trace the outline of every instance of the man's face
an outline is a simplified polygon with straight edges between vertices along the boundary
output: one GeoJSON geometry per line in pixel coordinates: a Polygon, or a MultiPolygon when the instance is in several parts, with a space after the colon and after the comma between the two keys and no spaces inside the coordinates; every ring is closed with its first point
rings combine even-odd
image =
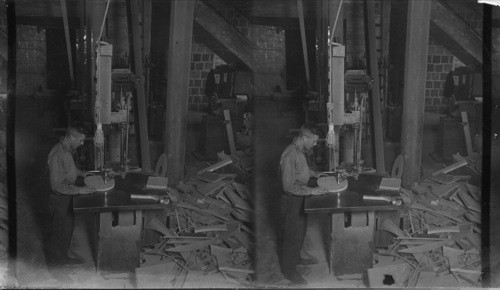
{"type": "Polygon", "coordinates": [[[76,149],[82,145],[83,145],[84,141],[86,136],[84,134],[80,134],[76,133],[70,135],[71,144],[72,148],[76,149]]]}
{"type": "Polygon", "coordinates": [[[319,136],[317,135],[311,134],[313,135],[305,135],[305,148],[309,150],[311,150],[317,143],[319,136]]]}

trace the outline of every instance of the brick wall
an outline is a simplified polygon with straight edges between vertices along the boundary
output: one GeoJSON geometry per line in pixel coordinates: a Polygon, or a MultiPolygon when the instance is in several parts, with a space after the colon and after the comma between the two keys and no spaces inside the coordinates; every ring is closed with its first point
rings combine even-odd
{"type": "Polygon", "coordinates": [[[19,25],[17,28],[17,55],[16,90],[16,96],[30,96],[39,89],[46,90],[47,73],[46,70],[46,37],[44,29],[31,26],[19,25]]]}
{"type": "Polygon", "coordinates": [[[350,0],[343,5],[345,26],[344,25],[345,35],[345,44],[346,48],[345,65],[345,70],[356,69],[366,69],[365,37],[364,32],[364,25],[363,2],[350,0]]]}
{"type": "MultiPolygon", "coordinates": [[[[253,57],[259,63],[257,72],[254,72],[254,92],[256,96],[268,96],[272,94],[274,88],[279,84],[283,89],[285,85],[285,32],[274,27],[250,25],[248,19],[232,9],[226,9],[219,12],[232,26],[256,45],[255,53],[253,57]]],[[[207,76],[210,70],[226,63],[203,44],[193,39],[189,88],[189,111],[206,111],[208,100],[204,93],[205,85],[207,76]]]]}
{"type": "Polygon", "coordinates": [[[209,71],[214,68],[214,62],[215,54],[203,44],[195,41],[193,41],[192,48],[189,88],[189,101],[188,106],[190,111],[206,111],[208,100],[204,93],[206,81],[209,71]]]}
{"type": "Polygon", "coordinates": [[[272,94],[277,85],[282,88],[286,88],[286,81],[285,77],[286,73],[285,42],[285,30],[279,30],[275,27],[263,26],[250,26],[250,39],[257,47],[254,53],[254,58],[257,63],[257,72],[254,72],[254,80],[255,96],[268,96],[272,94]]]}
{"type": "Polygon", "coordinates": [[[449,72],[454,69],[453,62],[457,63],[457,59],[446,49],[442,46],[431,41],[428,46],[428,48],[426,82],[425,99],[425,112],[442,113],[446,111],[448,100],[444,98],[443,93],[446,78],[449,72]]]}
{"type": "Polygon", "coordinates": [[[106,41],[113,45],[113,52],[112,59],[113,69],[120,68],[129,68],[129,49],[128,28],[127,19],[126,2],[112,1],[110,5],[107,20],[106,31],[104,32],[106,41]]]}

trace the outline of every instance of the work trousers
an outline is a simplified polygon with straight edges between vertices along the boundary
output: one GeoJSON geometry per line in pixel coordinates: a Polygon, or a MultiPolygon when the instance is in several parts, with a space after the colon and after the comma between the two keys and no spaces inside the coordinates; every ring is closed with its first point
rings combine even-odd
{"type": "Polygon", "coordinates": [[[300,257],[300,251],[302,247],[307,227],[307,222],[305,213],[303,208],[304,204],[304,196],[286,196],[282,195],[281,206],[283,221],[282,249],[281,258],[281,267],[283,275],[292,275],[296,273],[296,266],[298,265],[300,257]]]}
{"type": "Polygon", "coordinates": [[[51,231],[48,248],[48,253],[49,255],[48,260],[54,262],[61,261],[67,257],[67,251],[70,245],[72,235],[74,228],[73,198],[73,196],[67,195],[59,195],[51,194],[49,198],[49,205],[51,216],[51,231]]]}

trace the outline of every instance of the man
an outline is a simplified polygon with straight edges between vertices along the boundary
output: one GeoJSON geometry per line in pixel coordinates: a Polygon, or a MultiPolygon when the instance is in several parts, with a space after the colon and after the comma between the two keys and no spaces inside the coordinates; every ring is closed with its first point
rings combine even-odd
{"type": "Polygon", "coordinates": [[[311,177],[319,177],[319,173],[312,170],[308,166],[304,151],[312,149],[317,143],[319,136],[313,128],[308,126],[302,126],[299,135],[293,141],[284,151],[281,156],[280,163],[280,171],[283,190],[282,197],[281,206],[284,224],[283,228],[282,245],[282,272],[286,278],[296,284],[307,284],[303,277],[300,276],[296,269],[300,259],[300,251],[303,243],[307,225],[305,214],[303,210],[304,196],[309,195],[321,195],[327,192],[326,188],[316,187],[313,188],[306,185],[311,177]]]}
{"type": "Polygon", "coordinates": [[[79,123],[74,123],[69,127],[65,136],[53,147],[48,156],[47,164],[49,173],[51,190],[49,198],[49,206],[52,219],[52,229],[49,244],[48,263],[52,265],[82,263],[82,259],[69,258],[67,255],[74,227],[73,200],[73,196],[79,194],[88,194],[96,191],[94,187],[86,186],[81,187],[75,186],[75,182],[78,176],[84,177],[86,173],[76,168],[72,155],[78,147],[82,145],[86,136],[83,125],[79,123]]]}

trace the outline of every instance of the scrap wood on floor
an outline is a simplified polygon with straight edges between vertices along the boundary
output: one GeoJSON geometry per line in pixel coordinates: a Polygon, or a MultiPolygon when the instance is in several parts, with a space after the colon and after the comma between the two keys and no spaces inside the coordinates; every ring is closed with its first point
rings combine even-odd
{"type": "Polygon", "coordinates": [[[476,287],[481,285],[481,208],[480,204],[481,188],[468,183],[468,179],[448,174],[454,167],[466,165],[463,161],[438,173],[420,183],[415,183],[410,190],[402,188],[401,191],[405,206],[403,216],[405,226],[400,227],[389,220],[383,221],[378,229],[394,235],[393,242],[385,249],[379,249],[374,258],[377,262],[368,272],[370,287],[421,287],[441,287],[453,280],[453,287],[476,287]],[[407,266],[393,266],[400,264],[406,264],[407,266]]]}
{"type": "MultiPolygon", "coordinates": [[[[175,263],[177,271],[171,271],[172,267],[152,267],[151,263],[146,265],[155,271],[165,268],[171,270],[166,274],[171,287],[181,287],[189,284],[190,271],[200,271],[204,276],[221,275],[229,284],[237,282],[245,287],[252,283],[254,274],[252,257],[253,243],[251,225],[251,217],[253,206],[249,188],[245,185],[234,181],[234,175],[225,175],[221,179],[219,174],[212,171],[201,172],[202,177],[190,178],[185,182],[180,182],[175,189],[168,188],[175,195],[177,200],[172,202],[174,212],[169,228],[154,217],[145,227],[160,233],[161,237],[153,247],[144,250],[142,256],[160,256],[162,259],[156,259],[156,263],[175,263]]],[[[148,268],[139,270],[142,266],[137,268],[142,277],[149,277],[144,274],[148,268]]]]}

